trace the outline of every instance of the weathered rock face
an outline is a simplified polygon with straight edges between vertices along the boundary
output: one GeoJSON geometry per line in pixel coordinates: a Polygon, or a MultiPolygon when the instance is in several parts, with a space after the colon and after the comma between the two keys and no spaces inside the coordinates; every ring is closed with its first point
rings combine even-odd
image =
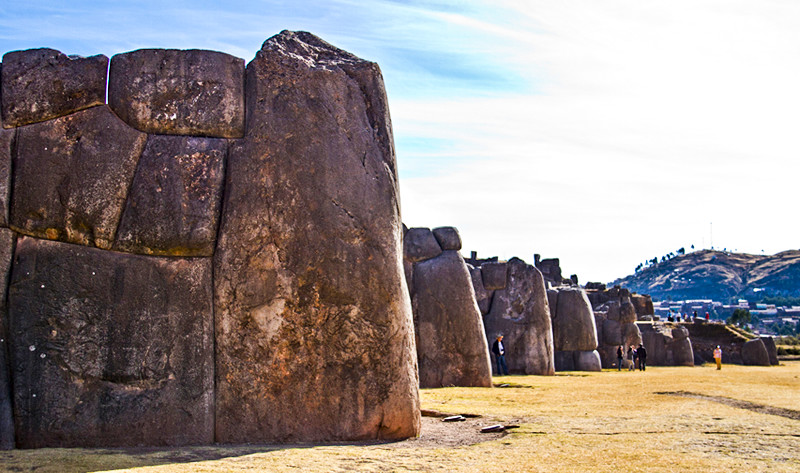
{"type": "Polygon", "coordinates": [[[393,142],[382,78],[377,65],[359,59],[307,33],[284,32],[267,41],[247,68],[247,130],[245,139],[236,142],[229,154],[225,201],[214,260],[217,364],[216,433],[219,442],[251,442],[385,438],[394,439],[418,435],[420,424],[412,314],[402,268],[401,227],[393,142]]]}
{"type": "MultiPolygon", "coordinates": [[[[516,257],[507,262],[507,281],[504,289],[499,289],[494,292],[491,310],[484,318],[484,323],[488,340],[494,340],[497,334],[501,333],[505,336],[503,342],[506,347],[506,361],[510,371],[525,374],[548,375],[554,374],[554,357],[552,327],[546,290],[541,272],[516,257]]],[[[489,264],[481,265],[484,277],[484,285],[487,281],[485,269],[489,264]]],[[[500,282],[495,281],[493,287],[500,282]]]]}
{"type": "MultiPolygon", "coordinates": [[[[0,450],[13,449],[15,444],[13,409],[11,387],[11,377],[8,370],[9,366],[7,355],[9,351],[7,309],[6,291],[1,291],[0,296],[0,450]]],[[[12,231],[2,228],[0,232],[0,287],[4,288],[8,287],[8,282],[16,237],[12,231]]]]}
{"type": "Polygon", "coordinates": [[[753,340],[748,341],[743,344],[741,350],[741,355],[743,364],[747,365],[766,366],[770,366],[770,361],[768,352],[762,339],[758,338],[753,340]]]}
{"type": "MultiPolygon", "coordinates": [[[[0,120],[0,228],[0,259],[0,447],[177,445],[219,442],[330,441],[356,439],[397,439],[418,435],[420,426],[416,353],[410,299],[403,272],[396,167],[389,114],[379,69],[306,33],[285,32],[267,41],[248,69],[248,88],[245,92],[243,61],[218,52],[143,50],[114,57],[109,98],[118,116],[104,104],[107,59],[74,60],[50,50],[23,52],[1,65],[0,118],[11,113],[12,122],[0,120]],[[14,250],[13,283],[6,284],[14,250]],[[249,127],[245,136],[245,95],[249,127]]],[[[441,235],[448,247],[456,244],[453,233],[445,230],[441,235]]]]}
{"type": "Polygon", "coordinates": [[[17,445],[23,448],[52,447],[142,445],[179,445],[213,442],[213,322],[210,259],[182,259],[148,258],[23,237],[17,242],[8,301],[11,329],[13,382],[17,445]]]}
{"type": "Polygon", "coordinates": [[[119,227],[114,249],[134,253],[179,256],[213,256],[222,196],[225,158],[227,153],[227,140],[218,139],[159,135],[150,135],[138,165],[130,193],[119,227]]]}
{"type": "Polygon", "coordinates": [[[429,228],[411,228],[405,234],[403,243],[404,251],[404,259],[412,263],[427,260],[436,257],[442,253],[442,249],[434,235],[429,228]]]}
{"type": "Polygon", "coordinates": [[[481,272],[485,289],[490,290],[504,289],[506,287],[508,276],[508,266],[506,262],[498,263],[488,263],[481,265],[481,272]]]}
{"type": "Polygon", "coordinates": [[[574,351],[575,371],[601,371],[601,361],[599,353],[595,350],[589,351],[574,351]]]}
{"type": "Polygon", "coordinates": [[[647,350],[647,364],[654,366],[694,366],[694,356],[688,330],[681,326],[667,323],[663,324],[640,323],[639,327],[641,331],[642,342],[647,350]]]}
{"type": "Polygon", "coordinates": [[[64,117],[19,128],[17,136],[16,155],[13,163],[14,175],[10,222],[10,227],[18,232],[32,236],[109,249],[112,244],[139,157],[146,141],[146,135],[133,130],[121,121],[105,106],[99,106],[64,117]]]}
{"type": "Polygon", "coordinates": [[[3,56],[2,83],[2,106],[3,126],[9,128],[35,123],[62,116],[97,105],[105,104],[106,78],[108,66],[108,57],[100,55],[87,58],[77,57],[69,57],[54,49],[34,49],[7,53],[3,56]]]}
{"type": "Polygon", "coordinates": [[[116,55],[111,60],[109,79],[109,105],[120,118],[133,127],[143,132],[161,134],[235,138],[243,136],[245,115],[244,104],[244,60],[227,54],[214,51],[162,49],[143,49],[116,55]]]}
{"type": "Polygon", "coordinates": [[[434,229],[432,232],[442,250],[460,250],[462,246],[461,239],[457,229],[453,227],[440,227],[434,229]]]}
{"type": "Polygon", "coordinates": [[[553,331],[554,349],[558,351],[592,351],[596,349],[598,344],[594,315],[584,291],[578,288],[563,287],[548,291],[548,295],[553,294],[550,304],[553,331]]]}
{"type": "Polygon", "coordinates": [[[482,320],[466,265],[460,254],[454,250],[445,250],[439,257],[414,264],[414,285],[412,296],[418,349],[420,387],[427,388],[450,386],[467,386],[490,387],[492,383],[490,358],[482,320]]]}
{"type": "Polygon", "coordinates": [[[631,301],[635,307],[635,311],[637,316],[654,315],[654,305],[653,307],[652,299],[650,295],[637,294],[631,294],[631,301]]]}
{"type": "Polygon", "coordinates": [[[2,121],[0,121],[0,227],[4,227],[8,226],[9,214],[9,199],[11,184],[11,173],[12,151],[16,134],[15,130],[6,130],[2,128],[2,121]]]}
{"type": "Polygon", "coordinates": [[[779,365],[779,361],[777,356],[777,347],[772,336],[763,336],[760,337],[764,344],[767,350],[771,366],[772,365],[779,365]]]}
{"type": "Polygon", "coordinates": [[[474,267],[467,265],[470,272],[472,283],[478,307],[482,315],[488,314],[490,310],[492,298],[494,291],[487,290],[484,286],[483,281],[482,272],[480,267],[474,267]]]}

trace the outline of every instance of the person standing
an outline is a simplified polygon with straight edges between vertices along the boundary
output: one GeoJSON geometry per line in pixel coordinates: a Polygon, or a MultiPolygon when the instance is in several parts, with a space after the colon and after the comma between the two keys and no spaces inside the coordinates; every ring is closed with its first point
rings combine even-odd
{"type": "Polygon", "coordinates": [[[719,345],[718,344],[713,352],[713,356],[715,360],[717,366],[716,370],[721,370],[721,365],[722,353],[721,349],[719,345]]]}
{"type": "Polygon", "coordinates": [[[637,352],[639,363],[639,367],[640,371],[645,371],[646,369],[646,361],[647,353],[645,348],[642,343],[640,343],[637,352]]]}
{"type": "Polygon", "coordinates": [[[623,362],[623,347],[621,344],[617,349],[617,351],[618,371],[621,371],[622,366],[623,362]]]}
{"type": "Polygon", "coordinates": [[[495,355],[497,364],[497,375],[507,375],[509,374],[504,355],[505,355],[505,348],[502,341],[504,337],[502,334],[497,336],[496,340],[493,344],[492,351],[495,355]]]}
{"type": "Polygon", "coordinates": [[[630,345],[627,352],[627,356],[629,365],[628,370],[630,371],[634,371],[635,369],[635,351],[633,345],[630,345]]]}

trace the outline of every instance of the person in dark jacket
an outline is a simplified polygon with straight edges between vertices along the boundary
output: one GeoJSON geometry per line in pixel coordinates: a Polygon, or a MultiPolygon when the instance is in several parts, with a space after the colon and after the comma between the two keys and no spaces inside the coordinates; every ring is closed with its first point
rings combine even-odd
{"type": "Polygon", "coordinates": [[[495,354],[497,366],[497,375],[507,375],[509,374],[505,359],[505,347],[502,342],[503,338],[504,338],[502,334],[499,334],[496,339],[492,346],[492,352],[495,354]]]}
{"type": "Polygon", "coordinates": [[[645,371],[646,367],[646,361],[647,353],[645,348],[641,342],[637,350],[636,349],[637,353],[639,362],[639,367],[640,371],[645,371]]]}
{"type": "Polygon", "coordinates": [[[621,344],[617,349],[617,353],[618,371],[621,371],[623,363],[623,358],[624,354],[623,347],[621,344]]]}

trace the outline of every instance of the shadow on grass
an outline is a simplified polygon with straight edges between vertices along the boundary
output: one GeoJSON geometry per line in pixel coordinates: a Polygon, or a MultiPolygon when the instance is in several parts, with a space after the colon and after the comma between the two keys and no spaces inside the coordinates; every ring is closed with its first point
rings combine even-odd
{"type": "Polygon", "coordinates": [[[695,398],[707,400],[727,405],[731,407],[748,410],[764,414],[774,415],[796,420],[800,420],[800,411],[789,409],[776,407],[740,400],[719,396],[712,396],[685,391],[666,391],[664,392],[656,392],[656,394],[695,398]]]}

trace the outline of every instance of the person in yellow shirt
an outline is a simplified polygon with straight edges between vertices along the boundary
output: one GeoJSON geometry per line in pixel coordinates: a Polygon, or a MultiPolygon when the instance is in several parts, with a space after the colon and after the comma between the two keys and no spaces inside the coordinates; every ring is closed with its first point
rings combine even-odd
{"type": "Polygon", "coordinates": [[[717,368],[717,370],[721,370],[721,366],[722,352],[720,346],[718,345],[714,351],[713,356],[716,362],[717,368]]]}

